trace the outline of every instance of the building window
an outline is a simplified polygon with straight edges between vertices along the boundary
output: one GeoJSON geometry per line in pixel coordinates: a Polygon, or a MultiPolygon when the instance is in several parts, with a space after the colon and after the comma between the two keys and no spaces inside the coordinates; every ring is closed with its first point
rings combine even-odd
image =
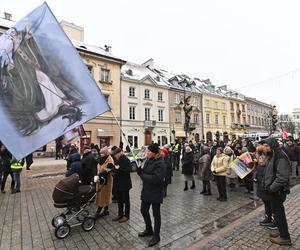
{"type": "Polygon", "coordinates": [[[159,109],[158,112],[158,121],[163,122],[163,109],[159,109]]]}
{"type": "Polygon", "coordinates": [[[179,104],[180,102],[180,95],[176,94],[175,97],[175,104],[179,104]]]}
{"type": "Polygon", "coordinates": [[[210,107],[210,102],[207,98],[206,101],[206,107],[210,107]]]}
{"type": "Polygon", "coordinates": [[[158,101],[163,101],[163,93],[162,92],[158,92],[158,101]]]}
{"type": "Polygon", "coordinates": [[[210,124],[210,114],[206,114],[206,124],[210,124]]]}
{"type": "Polygon", "coordinates": [[[102,82],[109,82],[110,80],[110,70],[106,69],[103,69],[102,67],[101,72],[101,76],[100,78],[102,82]]]}
{"type": "Polygon", "coordinates": [[[150,108],[145,108],[145,121],[149,121],[150,119],[150,108]]]}
{"type": "Polygon", "coordinates": [[[135,97],[135,88],[133,87],[129,87],[129,96],[131,97],[135,97]]]}
{"type": "Polygon", "coordinates": [[[157,142],[159,146],[163,146],[167,144],[168,143],[167,138],[166,136],[158,136],[157,138],[157,142]]]}
{"type": "Polygon", "coordinates": [[[243,124],[246,124],[246,117],[243,117],[243,124]]]}
{"type": "Polygon", "coordinates": [[[242,108],[242,112],[245,112],[245,105],[243,103],[242,108]]]}
{"type": "Polygon", "coordinates": [[[149,89],[145,89],[144,94],[144,98],[146,99],[150,99],[150,90],[149,89]]]}
{"type": "Polygon", "coordinates": [[[235,123],[234,115],[232,115],[231,118],[231,122],[234,123],[235,123]]]}
{"type": "Polygon", "coordinates": [[[217,109],[218,109],[218,102],[216,100],[214,103],[214,108],[217,109]]]}
{"type": "Polygon", "coordinates": [[[250,119],[250,115],[248,115],[248,124],[252,123],[251,122],[250,119]]]}
{"type": "Polygon", "coordinates": [[[226,103],[222,103],[222,109],[225,110],[226,110],[226,103]]]}
{"type": "Polygon", "coordinates": [[[255,125],[254,115],[253,117],[252,115],[252,125],[255,125]]]}
{"type": "Polygon", "coordinates": [[[239,115],[237,118],[237,123],[240,124],[241,124],[241,117],[239,115]]]}
{"type": "Polygon", "coordinates": [[[255,117],[255,125],[258,125],[258,119],[259,118],[255,117]]]}
{"type": "Polygon", "coordinates": [[[131,147],[138,148],[138,136],[133,136],[129,135],[128,138],[128,143],[129,143],[131,147]]]}
{"type": "Polygon", "coordinates": [[[131,120],[135,120],[135,106],[130,106],[129,109],[129,119],[131,120]]]}
{"type": "Polygon", "coordinates": [[[218,114],[215,114],[215,123],[217,126],[219,122],[218,121],[218,114]]]}
{"type": "Polygon", "coordinates": [[[195,113],[194,116],[194,123],[197,124],[199,123],[199,115],[195,113]]]}
{"type": "Polygon", "coordinates": [[[180,112],[176,112],[175,115],[175,122],[181,122],[181,113],[180,112]]]}
{"type": "Polygon", "coordinates": [[[230,103],[231,111],[234,111],[234,105],[231,101],[230,103]]]}
{"type": "Polygon", "coordinates": [[[226,116],[223,116],[223,125],[226,126],[226,116]]]}
{"type": "Polygon", "coordinates": [[[236,110],[239,111],[240,110],[240,106],[237,102],[236,106],[236,110]]]}
{"type": "Polygon", "coordinates": [[[198,105],[198,99],[199,98],[195,97],[193,99],[193,106],[197,107],[198,105]]]}

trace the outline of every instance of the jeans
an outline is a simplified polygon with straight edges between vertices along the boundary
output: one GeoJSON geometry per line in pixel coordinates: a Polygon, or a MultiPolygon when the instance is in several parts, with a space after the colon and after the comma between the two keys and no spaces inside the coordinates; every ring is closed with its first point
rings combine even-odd
{"type": "Polygon", "coordinates": [[[116,196],[118,204],[118,215],[121,216],[125,215],[128,219],[129,218],[130,212],[130,205],[129,190],[127,191],[116,191],[116,196]],[[124,205],[125,207],[125,214],[124,211],[124,205]]]}
{"type": "Polygon", "coordinates": [[[219,194],[219,198],[223,199],[227,199],[226,184],[226,177],[224,176],[220,176],[214,175],[217,186],[219,194]]]}
{"type": "Polygon", "coordinates": [[[161,219],[160,208],[161,203],[150,203],[143,201],[142,200],[141,207],[141,213],[144,219],[145,224],[146,226],[146,230],[153,233],[151,220],[149,212],[150,207],[152,204],[152,209],[154,220],[154,236],[159,238],[160,236],[161,219]]]}
{"type": "Polygon", "coordinates": [[[22,172],[18,171],[17,172],[13,172],[14,179],[15,183],[15,185],[14,189],[20,191],[21,184],[20,173],[22,172]]]}
{"type": "Polygon", "coordinates": [[[299,175],[298,170],[298,163],[299,162],[295,161],[290,162],[292,163],[292,171],[291,175],[292,173],[292,177],[295,177],[299,175]]]}
{"type": "Polygon", "coordinates": [[[174,153],[173,162],[173,170],[179,170],[180,155],[180,153],[174,153]]]}
{"type": "Polygon", "coordinates": [[[279,193],[281,194],[275,193],[277,194],[272,195],[270,202],[271,207],[274,218],[275,223],[278,228],[281,238],[286,239],[290,239],[290,235],[288,229],[284,206],[283,204],[286,198],[286,194],[284,193],[279,193]]]}

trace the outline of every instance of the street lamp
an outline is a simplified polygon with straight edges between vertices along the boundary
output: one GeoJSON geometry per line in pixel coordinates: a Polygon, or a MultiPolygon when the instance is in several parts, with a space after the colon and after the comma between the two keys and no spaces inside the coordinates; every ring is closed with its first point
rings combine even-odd
{"type": "Polygon", "coordinates": [[[184,123],[185,139],[187,142],[188,135],[189,130],[190,132],[190,122],[192,110],[192,105],[189,103],[191,96],[187,96],[186,98],[186,88],[191,86],[191,84],[187,82],[183,81],[184,82],[178,83],[183,87],[184,91],[184,100],[180,102],[180,105],[183,105],[184,115],[185,118],[184,123]]]}

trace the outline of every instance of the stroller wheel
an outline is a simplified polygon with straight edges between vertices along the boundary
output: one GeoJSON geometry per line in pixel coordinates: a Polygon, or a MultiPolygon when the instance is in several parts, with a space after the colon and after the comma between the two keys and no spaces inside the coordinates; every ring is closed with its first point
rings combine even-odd
{"type": "Polygon", "coordinates": [[[93,229],[95,225],[95,218],[93,217],[88,217],[84,218],[84,219],[81,225],[81,226],[84,231],[89,231],[93,229]]]}
{"type": "Polygon", "coordinates": [[[58,225],[62,224],[65,220],[66,216],[63,214],[59,214],[61,215],[57,215],[54,217],[53,218],[51,223],[53,227],[56,227],[54,228],[58,227],[58,225]]]}
{"type": "Polygon", "coordinates": [[[59,226],[55,229],[55,235],[58,239],[62,239],[68,236],[70,232],[70,226],[68,224],[64,224],[59,226]]]}

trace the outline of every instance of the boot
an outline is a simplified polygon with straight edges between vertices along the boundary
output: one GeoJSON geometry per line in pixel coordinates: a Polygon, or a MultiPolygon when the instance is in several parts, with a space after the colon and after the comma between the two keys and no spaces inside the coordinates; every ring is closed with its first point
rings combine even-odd
{"type": "Polygon", "coordinates": [[[191,185],[190,189],[195,189],[195,181],[193,179],[192,183],[192,187],[191,185]]]}
{"type": "Polygon", "coordinates": [[[272,233],[271,231],[269,235],[271,238],[278,238],[276,237],[280,236],[280,234],[278,230],[275,231],[275,229],[272,233]]]}
{"type": "Polygon", "coordinates": [[[263,220],[258,223],[262,226],[267,226],[272,222],[272,218],[266,215],[265,216],[264,220],[263,220]]]}
{"type": "Polygon", "coordinates": [[[143,231],[139,233],[138,232],[138,237],[143,237],[152,236],[153,234],[153,230],[151,229],[152,230],[148,229],[147,231],[147,229],[143,231]]]}
{"type": "Polygon", "coordinates": [[[188,189],[188,183],[189,182],[185,181],[185,186],[184,191],[187,191],[188,189]]]}
{"type": "Polygon", "coordinates": [[[160,241],[160,237],[156,236],[153,236],[151,240],[149,242],[148,246],[151,247],[155,245],[160,241]]]}
{"type": "Polygon", "coordinates": [[[290,239],[284,239],[279,236],[276,238],[271,238],[270,241],[275,244],[282,245],[284,245],[291,246],[292,244],[290,239]]]}

